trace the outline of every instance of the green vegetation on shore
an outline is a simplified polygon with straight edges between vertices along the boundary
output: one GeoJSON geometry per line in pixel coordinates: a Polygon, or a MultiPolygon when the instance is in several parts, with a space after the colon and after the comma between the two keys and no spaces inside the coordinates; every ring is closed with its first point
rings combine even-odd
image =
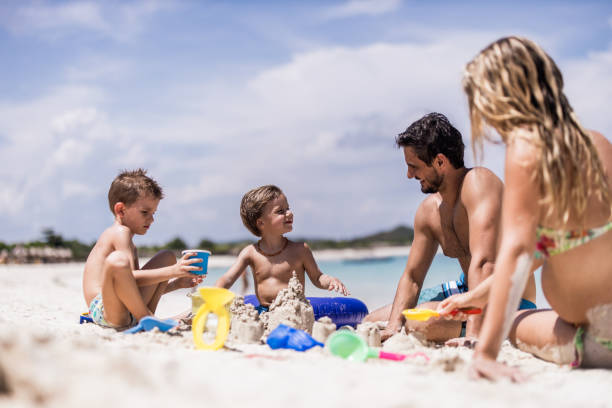
{"type": "MultiPolygon", "coordinates": [[[[16,243],[8,244],[0,241],[0,260],[4,257],[4,261],[31,262],[53,262],[58,250],[63,250],[63,261],[67,250],[70,255],[68,259],[76,261],[84,261],[95,242],[89,243],[84,243],[77,240],[68,240],[50,228],[42,230],[42,239],[24,243],[16,243]]],[[[296,241],[306,241],[313,250],[330,249],[357,248],[369,248],[383,246],[394,246],[411,245],[415,233],[411,227],[399,226],[390,230],[352,239],[342,240],[337,240],[321,238],[291,238],[296,241]]],[[[189,248],[208,249],[214,254],[225,254],[236,255],[241,249],[256,240],[242,240],[223,242],[216,242],[209,239],[201,239],[194,247],[179,237],[175,237],[164,245],[138,246],[139,255],[145,257],[151,256],[160,250],[165,249],[173,250],[178,254],[181,250],[189,248]]]]}

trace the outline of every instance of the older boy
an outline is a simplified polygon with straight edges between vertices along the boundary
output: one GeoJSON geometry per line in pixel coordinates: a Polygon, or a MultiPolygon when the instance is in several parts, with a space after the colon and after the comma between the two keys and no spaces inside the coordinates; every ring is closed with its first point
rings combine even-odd
{"type": "Polygon", "coordinates": [[[108,195],[110,209],[115,218],[113,224],[103,232],[87,258],[83,276],[83,293],[91,316],[95,323],[101,326],[122,329],[132,325],[143,317],[153,314],[162,295],[175,289],[196,286],[202,278],[190,272],[201,269],[190,264],[198,262],[198,258],[186,259],[194,254],[187,254],[177,262],[173,253],[169,251],[161,251],[139,269],[137,250],[132,241],[135,234],[144,235],[154,221],[153,217],[163,196],[162,190],[156,182],[146,175],[146,171],[139,169],[134,171],[124,171],[115,178],[111,185],[108,195]]]}
{"type": "Polygon", "coordinates": [[[286,197],[278,187],[271,185],[266,185],[249,191],[243,196],[240,209],[242,221],[249,231],[261,238],[257,243],[245,247],[240,253],[236,262],[225,274],[218,279],[215,285],[219,287],[229,288],[245,270],[247,266],[251,267],[255,284],[255,293],[261,305],[259,311],[265,311],[275,299],[280,290],[287,288],[290,279],[294,271],[303,286],[305,282],[305,271],[311,282],[318,288],[338,291],[346,296],[348,292],[344,285],[339,280],[320,271],[310,249],[306,243],[293,242],[284,237],[285,233],[292,231],[293,214],[289,207],[286,197]]]}

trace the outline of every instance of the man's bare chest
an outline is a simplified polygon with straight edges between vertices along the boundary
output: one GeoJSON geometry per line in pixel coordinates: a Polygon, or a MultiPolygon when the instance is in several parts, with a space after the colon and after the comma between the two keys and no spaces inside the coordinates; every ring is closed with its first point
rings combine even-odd
{"type": "Polygon", "coordinates": [[[435,229],[438,241],[445,255],[454,258],[462,258],[470,255],[469,246],[469,226],[467,214],[464,207],[460,204],[451,207],[441,203],[439,210],[439,223],[435,229]]]}

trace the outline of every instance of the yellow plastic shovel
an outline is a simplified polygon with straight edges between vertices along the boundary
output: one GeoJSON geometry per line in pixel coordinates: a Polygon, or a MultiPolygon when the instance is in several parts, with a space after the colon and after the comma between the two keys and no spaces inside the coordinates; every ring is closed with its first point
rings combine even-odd
{"type": "MultiPolygon", "coordinates": [[[[421,321],[426,321],[433,317],[440,317],[440,315],[437,311],[430,309],[406,309],[402,311],[402,313],[406,319],[421,321]]],[[[470,314],[478,314],[482,313],[482,309],[476,308],[463,308],[454,310],[449,314],[454,315],[459,313],[470,314]]]]}

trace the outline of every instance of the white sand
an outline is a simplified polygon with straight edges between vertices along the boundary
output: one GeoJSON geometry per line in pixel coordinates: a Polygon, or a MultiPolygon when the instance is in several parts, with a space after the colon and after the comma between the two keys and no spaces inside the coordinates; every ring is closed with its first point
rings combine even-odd
{"type": "MultiPolygon", "coordinates": [[[[244,345],[240,351],[224,350],[213,352],[194,350],[190,331],[174,336],[162,333],[122,334],[90,324],[78,325],[78,314],[86,309],[81,293],[82,264],[54,265],[0,266],[0,364],[12,393],[0,395],[0,407],[173,407],[352,407],[427,407],[448,405],[463,407],[541,407],[612,406],[612,370],[573,370],[540,361],[505,344],[500,357],[533,375],[530,383],[517,385],[506,382],[496,383],[469,380],[465,371],[472,351],[452,348],[422,349],[407,337],[388,346],[389,351],[412,352],[423,349],[432,360],[427,363],[421,358],[399,362],[369,360],[366,364],[341,360],[318,348],[302,353],[287,350],[273,351],[264,345],[244,345]]],[[[161,302],[161,317],[189,308],[189,298],[175,295],[173,303],[161,302]]],[[[0,392],[4,387],[0,372],[0,392]]]]}

